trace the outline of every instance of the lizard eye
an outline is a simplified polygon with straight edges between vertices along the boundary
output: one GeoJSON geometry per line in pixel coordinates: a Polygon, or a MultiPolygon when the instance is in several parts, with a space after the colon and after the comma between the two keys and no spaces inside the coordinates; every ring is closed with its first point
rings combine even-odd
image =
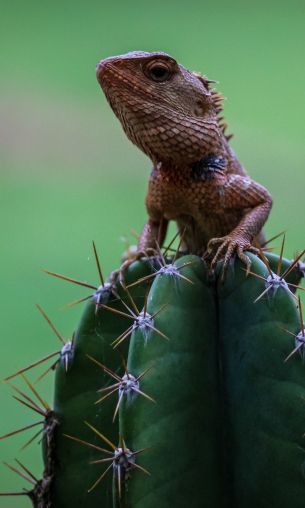
{"type": "Polygon", "coordinates": [[[148,64],[145,70],[145,74],[151,79],[157,82],[162,82],[166,81],[172,76],[172,72],[168,65],[166,63],[162,62],[158,61],[160,62],[152,62],[148,64]]]}

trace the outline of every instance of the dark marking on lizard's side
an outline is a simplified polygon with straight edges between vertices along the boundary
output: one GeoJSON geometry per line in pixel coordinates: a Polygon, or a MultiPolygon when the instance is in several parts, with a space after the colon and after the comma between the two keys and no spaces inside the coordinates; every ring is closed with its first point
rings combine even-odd
{"type": "Polygon", "coordinates": [[[192,179],[196,181],[204,181],[212,179],[215,175],[215,173],[222,173],[225,169],[227,165],[227,161],[222,156],[212,155],[208,155],[197,161],[192,165],[192,179]]]}

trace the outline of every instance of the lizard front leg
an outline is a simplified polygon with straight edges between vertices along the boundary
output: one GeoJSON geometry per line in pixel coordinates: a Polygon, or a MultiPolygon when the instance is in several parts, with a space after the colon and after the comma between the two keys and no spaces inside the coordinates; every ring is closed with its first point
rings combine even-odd
{"type": "Polygon", "coordinates": [[[248,178],[237,175],[231,175],[228,179],[222,190],[221,202],[223,213],[244,210],[245,212],[242,218],[236,227],[227,235],[223,237],[211,239],[208,243],[206,257],[211,260],[210,265],[212,270],[218,261],[223,258],[223,270],[225,271],[231,258],[235,253],[246,265],[249,271],[251,263],[249,258],[245,253],[246,250],[258,253],[258,249],[254,247],[252,243],[254,238],[259,234],[263,226],[266,221],[272,206],[272,199],[270,194],[265,188],[248,178]]]}
{"type": "Polygon", "coordinates": [[[143,229],[138,242],[138,253],[143,252],[154,250],[159,246],[162,247],[164,242],[168,226],[168,222],[163,216],[160,220],[156,220],[149,218],[143,229]]]}
{"type": "Polygon", "coordinates": [[[111,282],[114,284],[118,277],[121,284],[124,285],[124,272],[133,262],[144,257],[158,253],[158,247],[162,247],[166,234],[168,225],[168,221],[162,217],[158,220],[149,218],[143,229],[138,241],[137,250],[130,258],[123,262],[119,270],[111,273],[111,282]]]}

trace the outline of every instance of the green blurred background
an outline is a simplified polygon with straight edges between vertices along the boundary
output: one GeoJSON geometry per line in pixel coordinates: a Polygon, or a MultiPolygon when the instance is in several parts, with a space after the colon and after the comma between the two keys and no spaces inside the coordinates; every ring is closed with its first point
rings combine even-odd
{"type": "MultiPolygon", "coordinates": [[[[0,34],[0,85],[1,195],[0,210],[1,232],[1,377],[58,348],[58,341],[33,305],[40,303],[66,337],[70,336],[79,318],[81,308],[63,309],[65,303],[88,294],[86,290],[51,278],[40,271],[45,268],[95,283],[97,276],[91,248],[92,239],[96,240],[105,274],[117,266],[126,243],[131,227],[139,232],[145,220],[144,198],[150,167],[150,161],[127,141],[95,81],[95,63],[102,58],[136,49],[167,51],[189,68],[200,71],[221,82],[218,88],[226,95],[225,114],[234,135],[233,145],[252,177],[267,187],[274,197],[274,207],[266,229],[269,237],[285,229],[288,234],[286,253],[289,257],[304,247],[304,191],[305,175],[304,124],[305,112],[304,23],[305,5],[303,1],[259,1],[254,2],[214,1],[117,1],[112,2],[69,0],[47,2],[10,0],[1,3],[0,34]]],[[[33,432],[0,442],[0,458],[12,462],[16,455],[39,476],[41,470],[39,445],[34,444],[19,454],[20,447],[33,432]]],[[[1,385],[1,434],[39,419],[13,401],[8,387],[1,385]]],[[[18,490],[27,484],[1,466],[0,491],[18,490]]],[[[1,508],[31,506],[26,498],[0,498],[1,508]]],[[[52,402],[52,374],[41,385],[41,392],[52,402]]]]}

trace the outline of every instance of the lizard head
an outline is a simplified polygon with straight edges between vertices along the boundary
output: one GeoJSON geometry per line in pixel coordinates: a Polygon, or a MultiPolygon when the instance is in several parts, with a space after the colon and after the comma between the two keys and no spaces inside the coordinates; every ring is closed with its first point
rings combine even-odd
{"type": "Polygon", "coordinates": [[[132,52],[124,55],[106,58],[97,64],[97,78],[115,114],[119,119],[129,139],[134,143],[156,163],[167,161],[182,163],[191,163],[200,159],[208,151],[209,139],[214,134],[219,138],[219,129],[215,104],[215,94],[210,88],[211,80],[189,71],[177,63],[175,59],[163,52],[132,52]]]}

